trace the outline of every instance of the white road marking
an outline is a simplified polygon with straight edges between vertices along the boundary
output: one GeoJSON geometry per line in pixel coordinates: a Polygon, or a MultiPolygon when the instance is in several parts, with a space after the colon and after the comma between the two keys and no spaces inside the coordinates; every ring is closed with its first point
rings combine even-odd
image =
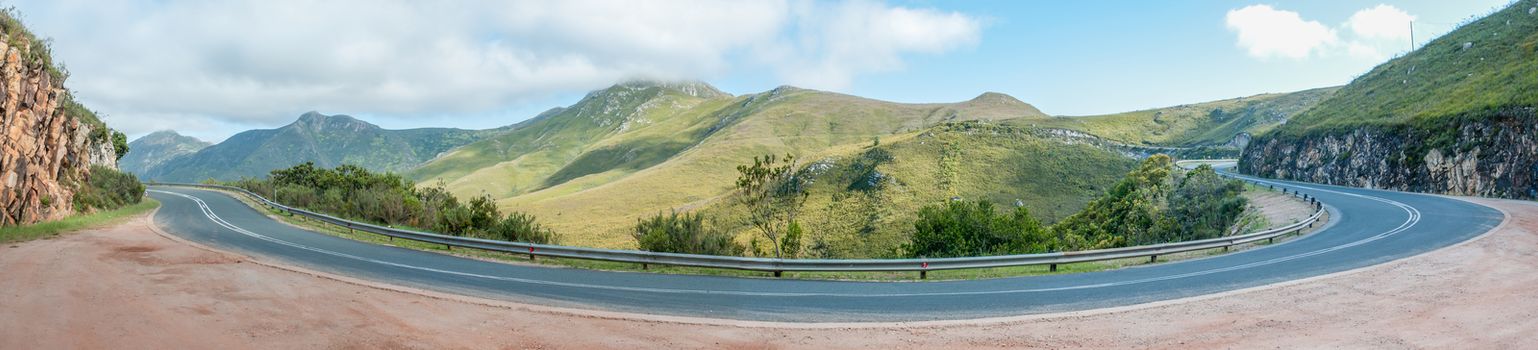
{"type": "MultiPolygon", "coordinates": [[[[477,278],[540,285],[635,292],[752,296],[791,297],[904,297],[988,295],[1034,293],[1112,287],[1171,280],[1239,270],[1269,265],[1327,253],[1368,243],[1395,235],[1409,229],[1421,220],[1421,212],[1412,206],[1385,198],[1289,184],[1289,186],[1362,198],[1386,203],[1404,209],[1409,215],[1405,222],[1393,229],[1367,238],[1342,245],[1283,257],[1226,267],[1173,275],[1123,281],[1061,287],[960,292],[888,293],[859,294],[837,293],[797,293],[658,288],[614,286],[552,281],[480,274],[417,266],[374,259],[307,246],[274,238],[249,231],[229,223],[216,215],[205,202],[197,197],[181,193],[158,190],[149,191],[178,196],[193,200],[210,220],[219,225],[238,233],[265,241],[323,254],[383,265],[415,270],[477,278]]],[[[1278,183],[1261,180],[1254,180],[1274,184],[1278,183]]]]}

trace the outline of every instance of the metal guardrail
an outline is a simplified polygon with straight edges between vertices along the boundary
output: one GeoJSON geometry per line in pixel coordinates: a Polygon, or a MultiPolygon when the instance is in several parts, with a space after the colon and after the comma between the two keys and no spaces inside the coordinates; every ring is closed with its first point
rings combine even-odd
{"type": "Polygon", "coordinates": [[[528,254],[531,259],[542,256],[644,264],[683,266],[772,272],[778,277],[785,271],[917,271],[927,278],[927,271],[1018,266],[1049,265],[1052,272],[1061,264],[1147,257],[1153,262],[1161,255],[1219,248],[1273,239],[1311,227],[1326,212],[1316,199],[1296,192],[1292,194],[1310,202],[1316,210],[1310,217],[1297,223],[1247,234],[1199,240],[1130,247],[1082,251],[956,258],[879,259],[782,259],[667,253],[631,250],[619,250],[503,241],[454,236],[388,227],[352,221],[280,204],[242,188],[228,186],[178,183],[149,183],[155,185],[206,188],[232,191],[251,197],[263,205],[341,227],[397,238],[445,245],[449,247],[462,247],[517,254],[528,254]]]}

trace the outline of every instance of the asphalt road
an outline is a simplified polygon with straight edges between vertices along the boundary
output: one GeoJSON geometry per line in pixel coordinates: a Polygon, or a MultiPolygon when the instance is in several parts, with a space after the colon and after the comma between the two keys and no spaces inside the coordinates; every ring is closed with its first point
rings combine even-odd
{"type": "Polygon", "coordinates": [[[1320,198],[1333,216],[1327,227],[1301,239],[1225,255],[1099,272],[965,281],[915,282],[857,282],[790,280],[617,272],[503,264],[348,240],[281,224],[224,193],[186,188],[152,187],[150,195],[163,203],[155,220],[165,231],[199,243],[256,256],[277,259],[316,270],[406,286],[504,300],[547,305],[656,314],[751,320],[819,322],[848,321],[906,321],[994,317],[1092,309],[1159,301],[1252,287],[1353,269],[1411,256],[1464,241],[1490,230],[1504,219],[1498,210],[1458,200],[1429,195],[1276,181],[1272,182],[1320,198]]]}

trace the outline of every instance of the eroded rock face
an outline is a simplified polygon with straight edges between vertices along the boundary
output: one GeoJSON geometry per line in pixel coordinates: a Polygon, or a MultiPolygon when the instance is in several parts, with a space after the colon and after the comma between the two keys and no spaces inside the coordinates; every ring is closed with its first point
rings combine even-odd
{"type": "Polygon", "coordinates": [[[90,164],[116,167],[116,152],[106,137],[91,138],[91,127],[74,117],[59,112],[58,103],[64,92],[59,82],[54,82],[43,63],[23,61],[29,44],[24,40],[15,47],[4,45],[9,40],[0,40],[0,52],[5,53],[0,69],[0,226],[27,224],[60,218],[73,212],[71,203],[77,186],[88,178],[90,164]]]}
{"type": "Polygon", "coordinates": [[[1473,118],[1469,121],[1450,123],[1445,130],[1424,130],[1407,127],[1387,128],[1363,128],[1344,133],[1306,136],[1295,140],[1257,139],[1248,146],[1240,159],[1239,170],[1244,173],[1267,177],[1341,185],[1420,192],[1538,200],[1538,115],[1533,107],[1503,109],[1490,118],[1473,118]]]}

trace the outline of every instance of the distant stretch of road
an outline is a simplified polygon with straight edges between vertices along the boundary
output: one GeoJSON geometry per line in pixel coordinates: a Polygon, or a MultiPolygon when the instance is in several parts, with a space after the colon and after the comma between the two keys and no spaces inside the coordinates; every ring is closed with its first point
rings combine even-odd
{"type": "Polygon", "coordinates": [[[150,195],[163,203],[154,220],[167,232],[198,243],[345,276],[431,290],[533,304],[655,314],[750,320],[806,322],[864,321],[911,321],[995,317],[1105,308],[1181,298],[1264,285],[1359,268],[1419,254],[1478,236],[1502,222],[1503,214],[1491,208],[1439,196],[1278,181],[1268,182],[1314,196],[1326,204],[1332,219],[1321,231],[1293,241],[1219,256],[1098,272],[964,281],[914,282],[850,282],[721,277],[598,271],[569,268],[511,265],[354,241],[300,229],[276,221],[224,193],[176,187],[151,187],[150,195]]]}

